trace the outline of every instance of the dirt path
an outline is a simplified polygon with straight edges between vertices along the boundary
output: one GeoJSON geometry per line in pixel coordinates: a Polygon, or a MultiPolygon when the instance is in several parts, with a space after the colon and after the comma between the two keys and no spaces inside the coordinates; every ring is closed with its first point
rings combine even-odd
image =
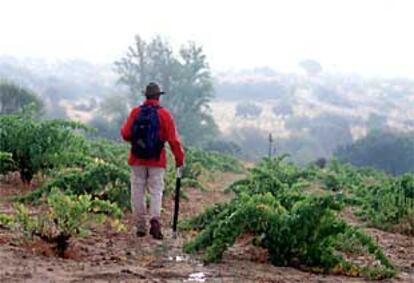
{"type": "MultiPolygon", "coordinates": [[[[125,233],[115,233],[103,228],[94,231],[90,237],[75,241],[69,253],[71,259],[62,259],[50,256],[50,247],[37,243],[22,246],[10,231],[0,229],[0,282],[367,282],[359,278],[350,278],[339,276],[328,276],[309,273],[292,268],[278,267],[273,266],[261,258],[260,252],[241,241],[226,253],[222,262],[217,264],[203,265],[196,256],[188,256],[182,252],[182,244],[191,235],[185,234],[173,239],[170,229],[164,229],[165,241],[155,241],[149,237],[136,238],[132,231],[125,233]]],[[[372,229],[367,230],[373,235],[402,272],[395,278],[386,282],[414,282],[414,249],[413,238],[372,229]]],[[[189,201],[182,203],[182,217],[194,215],[212,203],[229,200],[232,196],[223,194],[222,188],[241,177],[233,174],[224,174],[209,183],[209,191],[188,190],[189,201]]],[[[9,202],[3,197],[22,193],[18,184],[10,184],[0,183],[0,212],[9,212],[11,208],[9,202]]],[[[166,201],[163,219],[167,226],[171,218],[172,201],[166,201]]],[[[127,227],[132,227],[131,215],[127,215],[124,220],[127,227]]]]}
{"type": "Polygon", "coordinates": [[[414,237],[396,233],[392,233],[373,228],[366,227],[366,225],[358,220],[352,207],[347,207],[342,211],[341,215],[348,223],[362,227],[372,237],[373,237],[386,254],[400,271],[399,277],[410,282],[414,282],[414,237]]]}

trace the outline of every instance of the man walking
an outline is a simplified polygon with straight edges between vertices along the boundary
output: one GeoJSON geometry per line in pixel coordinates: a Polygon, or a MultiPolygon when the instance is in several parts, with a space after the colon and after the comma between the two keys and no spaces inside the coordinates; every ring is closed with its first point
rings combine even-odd
{"type": "Polygon", "coordinates": [[[150,229],[149,233],[156,239],[162,239],[161,222],[160,216],[164,186],[164,174],[167,163],[166,152],[163,143],[168,142],[174,156],[177,168],[183,166],[184,160],[184,151],[179,138],[174,121],[172,116],[166,108],[160,106],[159,98],[163,93],[157,83],[151,82],[146,87],[145,93],[146,99],[142,105],[132,109],[127,120],[121,128],[121,134],[123,139],[131,143],[131,149],[128,160],[128,164],[132,167],[131,180],[131,204],[136,224],[137,231],[136,234],[139,238],[145,236],[147,231],[147,216],[145,196],[147,186],[151,195],[150,210],[150,229]]]}

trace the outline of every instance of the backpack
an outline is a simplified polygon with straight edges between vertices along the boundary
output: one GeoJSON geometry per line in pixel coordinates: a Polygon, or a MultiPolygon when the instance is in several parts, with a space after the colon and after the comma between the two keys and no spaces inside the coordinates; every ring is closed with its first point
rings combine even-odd
{"type": "Polygon", "coordinates": [[[153,159],[157,160],[160,158],[161,152],[164,146],[164,141],[161,141],[160,136],[160,121],[158,111],[161,107],[157,105],[157,106],[148,105],[144,105],[140,107],[140,111],[135,120],[132,126],[132,136],[131,140],[132,144],[132,152],[137,158],[144,159],[153,159]]]}

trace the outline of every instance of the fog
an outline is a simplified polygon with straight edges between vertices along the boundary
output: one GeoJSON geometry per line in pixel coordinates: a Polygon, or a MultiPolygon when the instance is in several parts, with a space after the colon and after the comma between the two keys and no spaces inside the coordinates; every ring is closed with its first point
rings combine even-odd
{"type": "Polygon", "coordinates": [[[96,63],[111,63],[119,58],[136,33],[147,39],[160,33],[177,46],[191,39],[203,45],[213,71],[248,69],[266,66],[273,68],[292,71],[297,69],[297,62],[309,58],[315,59],[322,63],[326,70],[370,75],[393,76],[412,76],[414,40],[410,35],[414,20],[411,15],[414,7],[413,1],[396,0],[334,1],[318,0],[268,1],[264,0],[250,1],[210,1],[196,2],[187,0],[173,1],[135,1],[131,0],[115,1],[54,1],[50,0],[30,1],[16,0],[2,3],[0,7],[2,14],[0,18],[0,54],[21,57],[43,58],[48,60],[81,58],[96,63]]]}
{"type": "MultiPolygon", "coordinates": [[[[135,70],[122,70],[114,62],[126,57],[129,46],[135,47],[135,36],[139,35],[148,50],[149,65],[156,66],[155,61],[160,60],[173,78],[162,82],[168,90],[169,81],[186,81],[174,73],[171,62],[180,62],[184,71],[188,67],[184,57],[180,57],[180,47],[191,52],[191,42],[202,48],[197,60],[202,60],[205,86],[199,89],[207,99],[200,110],[200,125],[206,126],[205,137],[196,132],[188,122],[187,115],[178,122],[186,143],[212,150],[222,150],[248,160],[255,160],[268,154],[268,135],[272,135],[274,139],[272,154],[289,153],[293,161],[303,164],[322,158],[331,158],[338,150],[366,137],[372,130],[386,130],[405,134],[414,131],[414,81],[412,69],[414,65],[414,40],[409,36],[414,20],[409,13],[414,7],[410,1],[309,1],[210,1],[196,4],[192,1],[87,1],[58,2],[54,1],[15,1],[1,4],[0,33],[0,80],[5,80],[29,89],[40,96],[46,107],[44,118],[62,118],[80,121],[96,127],[100,135],[117,140],[119,128],[131,108],[142,100],[140,93],[146,82],[138,81],[132,86],[121,81],[135,70]],[[158,37],[161,48],[157,49],[152,44],[158,37]],[[172,58],[159,59],[170,51],[172,58]],[[214,120],[201,118],[205,113],[214,120]],[[162,55],[152,55],[151,50],[162,55]]],[[[192,85],[183,85],[171,90],[171,96],[166,96],[165,101],[178,116],[187,111],[185,105],[180,105],[180,97],[188,88],[197,93],[197,81],[192,85]]],[[[148,80],[158,80],[165,69],[154,67],[153,72],[148,72],[148,80]]]]}

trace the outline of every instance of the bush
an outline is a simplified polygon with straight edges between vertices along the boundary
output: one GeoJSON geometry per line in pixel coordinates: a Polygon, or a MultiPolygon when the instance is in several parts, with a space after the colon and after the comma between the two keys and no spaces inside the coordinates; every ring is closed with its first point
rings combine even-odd
{"type": "Polygon", "coordinates": [[[15,166],[14,162],[13,161],[12,154],[7,152],[4,152],[0,151],[0,174],[6,174],[6,173],[14,170],[15,166]]]}
{"type": "Polygon", "coordinates": [[[218,140],[214,140],[208,142],[203,145],[202,149],[206,151],[212,151],[230,155],[238,155],[242,152],[240,146],[235,143],[230,141],[218,140]]]}
{"type": "Polygon", "coordinates": [[[229,189],[236,193],[236,197],[229,203],[214,206],[195,218],[181,226],[188,229],[197,229],[201,232],[192,240],[186,243],[185,248],[186,252],[206,251],[203,257],[205,262],[214,262],[220,260],[227,248],[231,246],[241,234],[246,233],[255,235],[252,243],[268,250],[270,260],[273,264],[284,266],[289,265],[294,266],[303,265],[327,272],[340,273],[354,276],[361,275],[378,279],[393,276],[395,271],[391,263],[374,241],[360,230],[347,224],[337,216],[337,212],[343,207],[343,198],[338,195],[329,194],[320,196],[305,193],[306,180],[315,179],[314,167],[307,169],[300,169],[291,164],[283,164],[283,158],[272,159],[266,159],[253,169],[249,177],[232,185],[229,189]],[[338,244],[345,238],[355,239],[373,256],[380,262],[381,267],[365,267],[344,259],[339,253],[338,244]]]}
{"type": "Polygon", "coordinates": [[[122,169],[114,165],[101,160],[96,160],[95,162],[87,164],[84,168],[64,168],[54,173],[41,187],[22,197],[17,199],[25,202],[38,202],[43,195],[48,195],[51,190],[56,187],[63,190],[65,194],[74,195],[78,195],[89,194],[94,197],[105,200],[109,200],[118,204],[122,207],[130,207],[130,201],[129,181],[130,177],[129,172],[122,169]]]}
{"type": "MultiPolygon", "coordinates": [[[[47,213],[43,213],[38,215],[31,215],[30,211],[24,205],[20,204],[16,206],[16,214],[13,220],[9,219],[8,226],[12,226],[12,222],[16,228],[23,232],[27,238],[38,237],[46,242],[54,244],[57,252],[59,256],[63,256],[69,244],[69,240],[74,237],[83,237],[88,235],[90,225],[96,222],[103,223],[107,218],[107,214],[119,219],[122,217],[122,211],[115,205],[109,202],[93,199],[90,195],[70,196],[64,194],[54,187],[47,199],[48,209],[47,213]]],[[[116,220],[113,224],[115,228],[123,228],[116,220]]]]}
{"type": "MultiPolygon", "coordinates": [[[[59,165],[47,171],[49,176],[46,182],[42,184],[39,188],[23,196],[17,198],[18,201],[37,203],[43,196],[48,195],[52,188],[56,187],[62,190],[67,194],[73,194],[77,195],[88,194],[103,200],[109,200],[116,203],[121,207],[126,208],[130,208],[130,168],[127,163],[128,151],[128,145],[105,140],[86,140],[82,139],[83,143],[81,148],[84,152],[78,152],[76,156],[71,151],[67,152],[61,151],[62,156],[76,157],[71,162],[65,162],[61,157],[59,165]]],[[[187,149],[186,156],[186,164],[182,180],[182,185],[183,189],[188,187],[204,189],[203,185],[199,180],[200,175],[205,171],[211,171],[218,170],[223,171],[240,172],[243,170],[239,162],[233,157],[216,153],[209,153],[194,149],[187,149]]],[[[171,153],[167,152],[169,161],[165,176],[165,195],[167,196],[173,192],[175,187],[176,170],[171,153]]],[[[76,145],[70,144],[65,149],[72,148],[76,149],[76,145]]],[[[185,196],[185,191],[183,190],[183,196],[185,196]]]]}
{"type": "Polygon", "coordinates": [[[30,91],[21,87],[20,87],[13,83],[5,81],[0,81],[0,114],[13,114],[22,111],[25,106],[32,104],[36,113],[39,114],[43,110],[44,106],[43,102],[41,100],[37,95],[30,91]]]}
{"type": "Polygon", "coordinates": [[[259,117],[262,111],[262,108],[254,103],[247,102],[245,103],[241,103],[237,104],[236,109],[236,116],[238,117],[251,118],[255,118],[259,117]]]}
{"type": "Polygon", "coordinates": [[[8,115],[0,116],[0,151],[8,153],[12,155],[13,167],[8,170],[19,170],[21,178],[25,182],[29,184],[35,174],[76,162],[85,150],[85,141],[82,136],[76,134],[75,130],[80,129],[85,129],[85,127],[78,123],[55,120],[45,121],[36,121],[29,115],[24,114],[22,115],[8,115]]]}
{"type": "Polygon", "coordinates": [[[239,173],[243,171],[242,165],[240,163],[237,158],[230,155],[223,154],[216,152],[199,150],[194,148],[186,148],[186,167],[190,167],[195,164],[199,163],[202,167],[208,170],[213,171],[232,172],[239,173]]]}
{"type": "Polygon", "coordinates": [[[294,111],[292,106],[293,102],[280,101],[277,105],[276,105],[272,107],[272,112],[276,115],[288,116],[294,114],[294,111]]]}
{"type": "Polygon", "coordinates": [[[387,175],[381,171],[377,171],[371,168],[357,168],[350,165],[345,165],[341,164],[336,161],[332,161],[329,167],[325,170],[316,171],[314,177],[321,182],[324,188],[331,192],[335,192],[344,196],[346,202],[357,207],[357,214],[361,220],[365,221],[370,225],[385,230],[394,230],[398,228],[399,233],[414,234],[414,222],[408,220],[414,218],[414,175],[407,173],[398,177],[394,177],[387,175]]]}
{"type": "MultiPolygon", "coordinates": [[[[362,204],[359,214],[360,217],[368,221],[370,225],[386,230],[391,230],[396,226],[400,225],[403,221],[414,218],[414,174],[406,174],[397,178],[390,178],[380,182],[364,187],[360,187],[358,194],[360,197],[362,204]]],[[[408,221],[407,226],[401,232],[414,235],[414,221],[408,221]]]]}
{"type": "Polygon", "coordinates": [[[414,172],[414,134],[409,134],[386,131],[372,131],[364,138],[359,140],[352,144],[339,148],[334,155],[342,162],[350,163],[356,166],[367,166],[386,171],[391,174],[397,175],[409,172],[414,172]]]}

